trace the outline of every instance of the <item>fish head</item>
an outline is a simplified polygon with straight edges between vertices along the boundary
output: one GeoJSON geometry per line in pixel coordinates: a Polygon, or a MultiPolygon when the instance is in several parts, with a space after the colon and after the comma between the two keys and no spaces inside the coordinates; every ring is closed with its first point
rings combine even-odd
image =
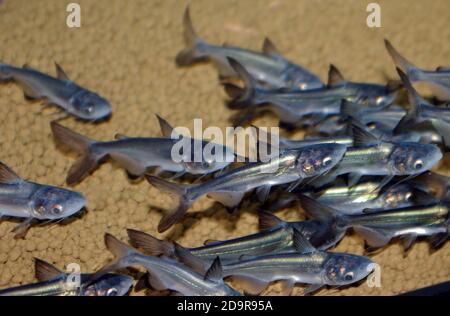
{"type": "Polygon", "coordinates": [[[341,160],[345,153],[347,148],[345,145],[341,144],[333,143],[327,144],[320,144],[308,146],[304,147],[299,150],[298,157],[296,163],[296,167],[301,176],[305,178],[320,175],[328,171],[332,168],[341,160]]]}
{"type": "Polygon", "coordinates": [[[129,276],[116,274],[107,274],[102,277],[96,281],[90,284],[83,288],[83,296],[123,296],[127,294],[131,287],[133,283],[133,278],[129,276]]]}
{"type": "Polygon", "coordinates": [[[90,121],[94,121],[104,119],[110,116],[112,112],[112,109],[109,101],[95,93],[90,91],[85,90],[81,90],[81,91],[72,96],[72,97],[69,101],[72,107],[72,113],[76,116],[82,119],[90,121]]]}
{"type": "Polygon", "coordinates": [[[369,275],[375,268],[373,261],[367,257],[343,253],[329,253],[324,266],[323,276],[325,284],[332,285],[345,285],[360,281],[369,275]]]}
{"type": "Polygon", "coordinates": [[[355,83],[354,87],[358,92],[356,97],[354,101],[367,106],[381,108],[392,104],[397,96],[398,89],[393,89],[387,86],[375,84],[361,84],[355,83]]]}
{"type": "Polygon", "coordinates": [[[52,220],[66,218],[80,211],[85,205],[86,201],[82,194],[74,191],[50,186],[41,186],[32,194],[30,201],[31,212],[33,216],[39,219],[48,219],[52,220]]]}
{"type": "Polygon", "coordinates": [[[428,144],[412,143],[404,142],[402,143],[396,143],[389,157],[389,163],[392,170],[396,175],[406,175],[419,174],[430,169],[441,160],[443,156],[441,150],[436,145],[428,144]]]}
{"type": "Polygon", "coordinates": [[[414,193],[414,189],[410,185],[406,184],[398,184],[388,189],[379,196],[379,197],[387,208],[395,208],[404,204],[412,201],[414,193]]]}

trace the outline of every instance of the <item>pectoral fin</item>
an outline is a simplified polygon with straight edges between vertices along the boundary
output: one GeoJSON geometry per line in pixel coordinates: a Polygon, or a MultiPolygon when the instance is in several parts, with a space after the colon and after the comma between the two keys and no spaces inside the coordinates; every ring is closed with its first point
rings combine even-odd
{"type": "Polygon", "coordinates": [[[354,230],[363,237],[367,244],[369,246],[373,248],[379,248],[385,246],[391,239],[391,237],[387,235],[382,232],[369,228],[361,226],[356,226],[358,227],[353,227],[354,230]]]}
{"type": "Polygon", "coordinates": [[[304,295],[308,295],[312,293],[317,291],[318,290],[324,286],[321,284],[312,284],[308,286],[307,286],[304,291],[303,293],[304,295]]]}
{"type": "Polygon", "coordinates": [[[232,276],[233,280],[237,281],[244,289],[244,292],[249,295],[258,295],[267,287],[268,283],[265,281],[259,280],[251,277],[245,276],[232,276]]]}
{"type": "Polygon", "coordinates": [[[245,192],[233,192],[229,191],[227,192],[218,192],[208,193],[208,196],[213,199],[217,201],[227,207],[232,208],[238,206],[242,199],[245,194],[245,192]]]}
{"type": "Polygon", "coordinates": [[[20,239],[25,237],[28,230],[31,226],[34,221],[34,218],[27,218],[27,219],[15,227],[14,227],[12,231],[15,235],[14,236],[15,239],[20,239]]]}
{"type": "Polygon", "coordinates": [[[281,295],[285,296],[289,296],[292,295],[293,288],[295,284],[296,283],[292,280],[282,280],[281,283],[281,295]]]}

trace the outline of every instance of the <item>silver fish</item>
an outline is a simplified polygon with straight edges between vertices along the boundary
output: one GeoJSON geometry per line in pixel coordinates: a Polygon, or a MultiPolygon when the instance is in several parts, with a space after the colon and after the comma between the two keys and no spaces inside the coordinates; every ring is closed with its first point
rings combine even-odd
{"type": "Polygon", "coordinates": [[[227,57],[231,57],[237,60],[246,67],[253,77],[257,79],[259,83],[273,89],[284,88],[294,90],[303,90],[319,88],[324,86],[319,77],[304,68],[289,61],[282,56],[269,39],[265,39],[262,53],[227,45],[219,46],[207,43],[198,36],[193,28],[189,12],[189,8],[186,8],[183,19],[184,29],[184,38],[187,48],[183,49],[176,57],[176,62],[178,66],[187,66],[199,61],[207,59],[213,62],[217,67],[222,78],[233,77],[237,76],[235,72],[228,62],[227,57]]]}
{"type": "Polygon", "coordinates": [[[346,150],[346,146],[341,144],[320,144],[299,148],[300,149],[282,151],[278,157],[274,157],[268,162],[249,163],[200,184],[186,186],[173,183],[151,176],[147,176],[148,181],[157,188],[179,197],[179,204],[177,208],[163,217],[158,226],[158,231],[163,232],[181,219],[187,211],[192,203],[203,195],[207,195],[229,208],[236,208],[246,193],[256,188],[261,201],[266,198],[272,186],[289,183],[296,187],[303,179],[318,176],[326,172],[339,162],[346,150]]]}
{"type": "MultiPolygon", "coordinates": [[[[295,236],[294,243],[297,251],[290,253],[271,254],[262,256],[246,258],[241,260],[229,263],[223,265],[223,272],[224,276],[231,276],[241,284],[245,289],[246,293],[257,295],[261,293],[271,282],[278,281],[283,281],[283,295],[289,295],[296,283],[308,284],[309,285],[305,290],[305,294],[311,293],[326,285],[337,286],[348,285],[363,279],[371,273],[374,267],[372,262],[369,258],[345,253],[336,253],[320,251],[315,248],[298,232],[295,236]]],[[[201,271],[201,267],[197,266],[196,258],[186,251],[180,256],[182,262],[193,268],[201,271]]]]}
{"type": "MultiPolygon", "coordinates": [[[[292,222],[285,222],[271,213],[266,211],[258,212],[260,232],[253,234],[233,239],[222,241],[210,240],[206,241],[204,246],[185,249],[193,255],[197,257],[200,263],[205,269],[210,266],[213,261],[216,257],[220,258],[222,263],[238,260],[245,256],[258,256],[270,253],[279,252],[290,252],[295,251],[293,243],[294,235],[297,231],[301,231],[306,239],[317,248],[324,250],[334,246],[344,235],[333,231],[333,221],[327,221],[311,220],[292,222]]],[[[142,249],[147,253],[154,256],[158,256],[162,255],[171,258],[177,258],[177,244],[166,240],[161,240],[149,234],[131,229],[127,230],[131,245],[137,248],[142,249]]]]}
{"type": "Polygon", "coordinates": [[[12,230],[16,233],[16,237],[23,237],[34,220],[48,220],[52,221],[66,218],[80,211],[85,205],[86,201],[82,194],[77,192],[57,187],[30,182],[21,178],[16,174],[7,166],[0,162],[0,216],[6,216],[24,219],[24,221],[12,230]]]}
{"type": "Polygon", "coordinates": [[[394,101],[399,86],[392,87],[376,84],[356,83],[345,80],[340,72],[335,66],[331,65],[329,72],[329,83],[327,88],[318,89],[303,91],[294,91],[290,92],[269,90],[256,86],[256,81],[246,69],[240,63],[229,57],[229,62],[244,82],[244,88],[239,91],[240,88],[229,84],[225,85],[226,92],[234,99],[229,103],[229,107],[233,109],[252,109],[254,113],[268,110],[274,113],[279,117],[281,122],[295,126],[301,123],[306,116],[314,115],[324,118],[328,116],[339,114],[342,99],[355,102],[365,107],[370,107],[381,109],[389,105],[394,101]]]}
{"type": "Polygon", "coordinates": [[[436,97],[442,100],[450,100],[450,67],[439,67],[433,71],[420,69],[405,58],[395,49],[389,41],[385,39],[385,45],[388,52],[392,58],[396,66],[402,70],[408,77],[412,82],[421,82],[427,84],[432,90],[436,97]]]}
{"type": "Polygon", "coordinates": [[[132,266],[138,266],[143,267],[150,273],[148,281],[155,290],[172,290],[182,295],[191,296],[238,296],[241,294],[230,287],[223,281],[222,272],[222,266],[218,257],[205,274],[200,274],[194,271],[182,264],[170,259],[144,255],[123,243],[110,234],[105,234],[105,243],[107,247],[115,256],[115,260],[94,274],[91,278],[92,283],[107,272],[132,266]]]}
{"type": "MultiPolygon", "coordinates": [[[[103,162],[106,157],[113,159],[133,177],[139,177],[146,173],[151,167],[156,167],[159,171],[165,171],[174,172],[178,174],[188,173],[195,174],[206,174],[221,170],[233,162],[235,157],[233,152],[226,147],[216,144],[214,148],[220,150],[224,159],[218,160],[213,160],[203,159],[197,163],[192,161],[191,156],[187,157],[183,157],[183,161],[179,162],[175,161],[172,156],[172,149],[181,140],[168,138],[153,138],[129,137],[121,135],[116,135],[116,140],[103,142],[90,139],[71,130],[63,126],[56,122],[52,122],[51,127],[55,140],[60,144],[65,145],[83,155],[70,169],[66,180],[68,184],[74,184],[81,181],[85,177],[92,172],[103,162]]],[[[188,139],[188,144],[195,148],[195,142],[199,142],[202,148],[210,143],[205,141],[188,139]]]]}
{"type": "Polygon", "coordinates": [[[395,176],[399,176],[403,175],[410,176],[417,175],[430,169],[439,162],[443,155],[439,148],[435,145],[410,142],[400,142],[384,141],[374,135],[366,130],[359,124],[353,121],[353,134],[355,147],[349,148],[340,163],[325,177],[315,182],[315,187],[320,186],[333,181],[338,176],[344,174],[349,174],[349,185],[352,186],[357,183],[362,175],[381,176],[385,176],[382,186],[388,182],[395,176]]]}
{"type": "Polygon", "coordinates": [[[90,274],[80,274],[80,286],[72,285],[69,281],[69,275],[50,264],[40,259],[35,259],[35,274],[39,282],[0,290],[0,296],[125,296],[130,289],[133,283],[133,278],[128,276],[115,274],[106,274],[91,284],[86,284],[86,281],[90,280],[90,274]]]}
{"type": "Polygon", "coordinates": [[[110,116],[112,112],[110,103],[104,98],[78,85],[70,79],[58,64],[56,64],[57,78],[55,78],[26,66],[20,68],[5,64],[0,64],[0,81],[7,81],[12,80],[16,82],[23,88],[26,99],[45,99],[48,104],[56,105],[68,113],[76,117],[84,120],[93,121],[104,119],[110,116]]]}
{"type": "Polygon", "coordinates": [[[379,248],[384,246],[395,237],[399,237],[403,238],[405,250],[409,249],[417,237],[422,236],[430,236],[443,234],[448,236],[449,232],[449,206],[444,203],[438,203],[422,206],[416,206],[373,212],[370,211],[360,215],[345,215],[331,207],[320,203],[306,196],[300,196],[302,208],[307,212],[313,212],[315,217],[319,219],[334,218],[336,221],[336,231],[346,231],[351,228],[361,235],[365,240],[367,245],[373,248],[379,248]]]}
{"type": "Polygon", "coordinates": [[[314,199],[323,204],[331,206],[342,213],[351,215],[363,213],[367,209],[375,210],[390,209],[417,205],[421,203],[436,201],[432,195],[418,189],[410,183],[388,184],[382,189],[380,188],[381,182],[373,180],[361,182],[350,187],[345,181],[338,181],[342,179],[338,179],[332,186],[318,190],[303,190],[296,192],[285,193],[276,199],[274,203],[269,204],[268,209],[272,211],[286,207],[293,202],[298,200],[297,193],[304,194],[314,199]]]}

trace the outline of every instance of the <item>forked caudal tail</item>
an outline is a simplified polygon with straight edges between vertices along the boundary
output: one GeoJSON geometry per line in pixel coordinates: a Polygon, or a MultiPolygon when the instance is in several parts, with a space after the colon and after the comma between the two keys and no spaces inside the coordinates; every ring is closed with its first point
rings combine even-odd
{"type": "Polygon", "coordinates": [[[93,140],[75,132],[66,127],[65,127],[54,121],[51,124],[51,128],[55,139],[59,144],[67,146],[71,149],[82,155],[80,159],[70,168],[69,173],[66,179],[67,184],[72,185],[79,182],[99,165],[99,161],[107,154],[98,151],[93,145],[97,142],[93,140]]]}
{"type": "Polygon", "coordinates": [[[130,240],[132,246],[143,250],[150,255],[154,256],[158,256],[162,255],[170,257],[174,257],[174,244],[170,242],[165,240],[161,240],[149,234],[137,230],[131,229],[127,229],[127,233],[130,240]]]}
{"type": "Polygon", "coordinates": [[[207,56],[200,51],[200,46],[205,43],[197,34],[194,29],[192,23],[189,10],[189,7],[187,7],[184,14],[183,19],[183,23],[184,31],[183,35],[186,46],[183,50],[178,53],[176,57],[176,64],[179,66],[188,66],[198,61],[204,60],[207,56]]]}
{"type": "Polygon", "coordinates": [[[152,176],[147,175],[146,177],[149,183],[161,190],[174,195],[178,197],[179,201],[177,208],[164,215],[160,221],[158,225],[158,232],[164,232],[182,219],[189,208],[193,201],[188,195],[187,187],[185,186],[166,181],[162,179],[152,176]]]}

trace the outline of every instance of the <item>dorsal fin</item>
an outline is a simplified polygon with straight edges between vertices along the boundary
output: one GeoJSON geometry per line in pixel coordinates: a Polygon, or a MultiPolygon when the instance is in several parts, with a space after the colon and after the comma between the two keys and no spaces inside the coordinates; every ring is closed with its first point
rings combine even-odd
{"type": "Polygon", "coordinates": [[[68,76],[61,66],[55,61],[54,63],[55,65],[57,77],[58,79],[70,81],[69,77],[68,76]]]}
{"type": "Polygon", "coordinates": [[[116,133],[114,137],[115,140],[118,140],[130,138],[130,137],[120,133],[116,133]]]}
{"type": "Polygon", "coordinates": [[[157,114],[155,114],[158,120],[161,132],[164,137],[171,137],[174,129],[167,121],[157,114]]]}
{"type": "Polygon", "coordinates": [[[340,214],[334,209],[328,206],[321,203],[310,197],[303,194],[299,194],[298,198],[303,209],[309,217],[323,221],[329,222],[330,221],[334,221],[336,217],[340,214]]]}
{"type": "Polygon", "coordinates": [[[440,66],[436,68],[436,71],[439,72],[445,72],[450,71],[450,67],[440,66]]]}
{"type": "Polygon", "coordinates": [[[64,273],[64,272],[59,269],[53,265],[43,260],[36,258],[34,259],[35,267],[35,276],[38,281],[46,281],[54,278],[64,273]]]}
{"type": "Polygon", "coordinates": [[[215,282],[222,281],[223,279],[223,275],[221,262],[219,257],[216,257],[215,259],[208,270],[206,271],[205,276],[205,280],[210,280],[215,282]]]}
{"type": "Polygon", "coordinates": [[[345,82],[345,80],[342,74],[337,68],[335,65],[331,64],[330,65],[328,73],[328,86],[331,87],[331,86],[336,85],[340,83],[345,82]]]}
{"type": "Polygon", "coordinates": [[[263,53],[269,56],[273,57],[280,56],[281,54],[274,44],[270,39],[266,37],[264,40],[262,49],[263,53]]]}
{"type": "Polygon", "coordinates": [[[316,251],[316,248],[311,245],[311,244],[303,235],[297,228],[293,228],[293,245],[296,251],[300,252],[301,253],[311,253],[316,251]]]}
{"type": "Polygon", "coordinates": [[[285,222],[270,212],[265,210],[262,210],[258,212],[259,229],[262,230],[266,230],[276,226],[284,224],[285,222]]]}
{"type": "Polygon", "coordinates": [[[208,240],[205,240],[203,244],[205,245],[203,246],[209,246],[216,245],[222,243],[222,241],[218,240],[210,239],[206,239],[208,240]]]}
{"type": "Polygon", "coordinates": [[[6,165],[4,163],[0,162],[0,183],[15,183],[21,181],[23,180],[10,168],[6,165]]]}
{"type": "Polygon", "coordinates": [[[353,132],[354,146],[356,147],[361,146],[374,145],[380,143],[380,139],[379,139],[373,134],[366,130],[360,123],[355,120],[350,120],[351,127],[353,132]]]}

